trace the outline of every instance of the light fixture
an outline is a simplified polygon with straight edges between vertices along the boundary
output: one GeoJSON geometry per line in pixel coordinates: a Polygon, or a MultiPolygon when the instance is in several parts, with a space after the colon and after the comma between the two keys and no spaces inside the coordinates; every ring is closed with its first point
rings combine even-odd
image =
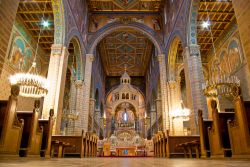
{"type": "Polygon", "coordinates": [[[208,29],[210,25],[211,25],[209,21],[204,21],[202,22],[202,26],[204,29],[208,29]]]}
{"type": "Polygon", "coordinates": [[[49,26],[49,22],[47,20],[43,20],[42,23],[42,24],[44,28],[48,28],[49,26]]]}
{"type": "MultiPolygon", "coordinates": [[[[228,74],[226,75],[222,73],[221,68],[219,68],[219,72],[217,76],[214,76],[204,83],[202,85],[203,92],[206,97],[216,97],[220,96],[229,97],[236,97],[239,95],[240,91],[240,81],[237,76],[228,74]]],[[[204,27],[207,26],[209,31],[210,31],[212,41],[213,51],[213,52],[216,57],[216,51],[214,43],[213,33],[212,32],[211,27],[209,27],[209,22],[204,22],[204,27]]],[[[208,13],[206,1],[205,2],[206,9],[207,15],[207,20],[209,20],[209,13],[208,13]]]]}
{"type": "MultiPolygon", "coordinates": [[[[34,59],[31,67],[30,68],[27,73],[20,72],[10,76],[9,78],[11,86],[12,85],[17,85],[20,87],[20,91],[19,95],[22,96],[26,97],[39,98],[45,96],[48,92],[49,87],[49,83],[47,79],[44,77],[38,74],[36,66],[36,58],[38,50],[38,46],[42,29],[40,29],[36,48],[35,53],[34,59]]],[[[46,0],[42,20],[44,17],[44,13],[46,8],[46,4],[47,2],[46,0]]]]}

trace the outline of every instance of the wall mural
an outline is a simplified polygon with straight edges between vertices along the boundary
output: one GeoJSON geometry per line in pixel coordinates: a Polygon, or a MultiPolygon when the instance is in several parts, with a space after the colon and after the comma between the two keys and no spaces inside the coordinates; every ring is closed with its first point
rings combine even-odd
{"type": "MultiPolygon", "coordinates": [[[[36,46],[34,42],[26,32],[24,28],[22,27],[17,23],[16,23],[13,29],[12,34],[12,38],[8,58],[9,65],[14,68],[14,70],[20,71],[24,71],[25,72],[30,69],[31,65],[34,60],[35,48],[36,46]]],[[[45,63],[41,58],[39,55],[41,54],[45,55],[40,51],[42,50],[38,49],[38,54],[36,60],[37,68],[37,72],[40,73],[42,72],[42,63],[45,63]]]]}
{"type": "Polygon", "coordinates": [[[210,68],[211,77],[217,77],[220,75],[229,75],[238,71],[241,66],[243,62],[243,59],[241,55],[240,48],[240,47],[236,40],[234,40],[230,42],[230,43],[227,50],[223,50],[218,58],[214,58],[212,65],[210,68]]]}

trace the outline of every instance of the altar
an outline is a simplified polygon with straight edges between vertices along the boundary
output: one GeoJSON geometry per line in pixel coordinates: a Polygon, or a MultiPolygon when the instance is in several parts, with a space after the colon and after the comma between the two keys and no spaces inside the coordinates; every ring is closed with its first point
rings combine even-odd
{"type": "Polygon", "coordinates": [[[136,156],[136,147],[116,147],[116,156],[129,156],[127,157],[132,156],[136,156]]]}

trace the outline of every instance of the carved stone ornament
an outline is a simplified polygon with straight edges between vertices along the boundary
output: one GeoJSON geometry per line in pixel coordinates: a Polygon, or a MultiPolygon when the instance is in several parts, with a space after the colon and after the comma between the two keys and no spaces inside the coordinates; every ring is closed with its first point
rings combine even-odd
{"type": "Polygon", "coordinates": [[[12,85],[11,88],[11,95],[15,96],[16,98],[18,96],[20,91],[20,87],[17,85],[12,85]]]}
{"type": "Polygon", "coordinates": [[[217,109],[217,103],[214,99],[213,101],[212,99],[211,104],[212,109],[217,109]]]}
{"type": "Polygon", "coordinates": [[[190,55],[191,56],[199,56],[200,54],[200,46],[198,45],[191,45],[190,47],[189,45],[190,55]]]}
{"type": "Polygon", "coordinates": [[[34,105],[35,108],[40,108],[40,100],[35,100],[34,105]]]}

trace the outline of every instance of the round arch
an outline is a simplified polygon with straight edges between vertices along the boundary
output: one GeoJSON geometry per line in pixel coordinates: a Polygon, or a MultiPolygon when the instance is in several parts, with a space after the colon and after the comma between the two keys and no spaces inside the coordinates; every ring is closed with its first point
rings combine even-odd
{"type": "Polygon", "coordinates": [[[67,47],[68,49],[71,42],[73,45],[76,56],[77,74],[77,80],[82,80],[84,79],[85,61],[84,61],[85,59],[83,58],[84,56],[81,42],[80,41],[78,36],[72,36],[72,38],[69,38],[71,39],[67,41],[67,47]]]}
{"type": "Polygon", "coordinates": [[[176,69],[176,64],[177,52],[179,44],[180,42],[182,46],[183,49],[183,43],[180,37],[178,36],[174,36],[170,44],[170,46],[168,54],[168,75],[167,75],[169,80],[175,80],[176,78],[177,71],[175,71],[179,69],[176,69]]]}
{"type": "Polygon", "coordinates": [[[127,28],[131,28],[141,32],[149,38],[156,48],[158,52],[158,54],[164,54],[164,50],[162,44],[161,44],[162,42],[159,36],[155,31],[143,24],[134,22],[129,23],[125,24],[120,22],[114,22],[116,23],[112,23],[108,24],[101,29],[96,32],[91,38],[89,43],[88,50],[87,49],[88,54],[93,54],[96,47],[100,41],[108,35],[117,30],[127,28]]]}
{"type": "MultiPolygon", "coordinates": [[[[125,101],[127,102],[125,103],[129,103],[134,109],[135,110],[131,110],[134,114],[135,118],[139,118],[138,117],[137,111],[138,112],[135,106],[136,105],[130,102],[125,101]]],[[[122,102],[117,103],[115,106],[113,111],[115,112],[114,114],[115,118],[117,113],[116,112],[116,111],[119,106],[123,103],[125,102],[120,101],[122,102]]]]}

